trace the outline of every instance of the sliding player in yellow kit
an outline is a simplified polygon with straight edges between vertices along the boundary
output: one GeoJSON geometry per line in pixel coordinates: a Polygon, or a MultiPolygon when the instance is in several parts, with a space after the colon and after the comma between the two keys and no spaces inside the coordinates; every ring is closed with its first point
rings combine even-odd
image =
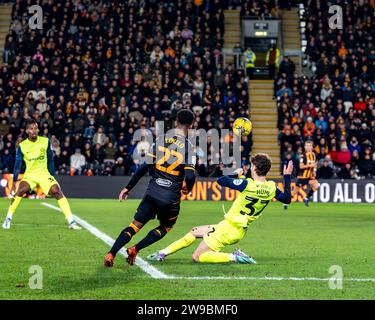
{"type": "Polygon", "coordinates": [[[53,153],[51,148],[51,144],[48,138],[44,137],[38,136],[39,131],[37,122],[31,119],[26,121],[26,131],[28,138],[21,142],[16,153],[16,160],[13,175],[12,195],[14,193],[17,180],[21,169],[23,160],[26,165],[26,169],[23,178],[20,183],[17,191],[11,201],[6,218],[2,226],[5,229],[10,229],[12,218],[24,195],[30,190],[35,189],[36,186],[40,186],[43,191],[46,195],[50,195],[56,199],[61,210],[64,214],[68,222],[70,229],[77,230],[82,228],[75,223],[68,201],[63,194],[59,185],[55,178],[53,177],[54,173],[53,153]]]}
{"type": "Polygon", "coordinates": [[[293,165],[291,160],[284,168],[284,192],[278,189],[273,181],[267,181],[266,176],[271,167],[271,161],[267,154],[258,154],[251,158],[251,174],[252,178],[244,179],[238,179],[243,173],[243,169],[238,169],[234,172],[237,179],[235,179],[231,176],[224,176],[218,179],[218,183],[222,186],[240,191],[239,195],[232,205],[228,213],[225,214],[225,219],[216,225],[195,227],[187,234],[183,237],[162,250],[147,256],[148,260],[163,261],[166,256],[178,251],[189,246],[198,238],[203,238],[203,240],[193,254],[192,257],[195,262],[206,263],[224,263],[228,262],[247,263],[257,263],[254,259],[238,249],[231,253],[219,252],[225,247],[236,243],[243,239],[250,224],[260,217],[263,211],[272,199],[275,198],[284,203],[290,203],[291,199],[290,186],[291,180],[290,176],[293,169],[293,165]]]}

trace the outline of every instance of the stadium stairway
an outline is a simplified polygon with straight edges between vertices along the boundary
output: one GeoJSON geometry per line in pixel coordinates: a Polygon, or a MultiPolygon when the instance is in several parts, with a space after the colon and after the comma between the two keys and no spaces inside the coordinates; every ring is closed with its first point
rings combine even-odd
{"type": "MultiPolygon", "coordinates": [[[[233,9],[231,10],[224,10],[224,48],[231,51],[236,43],[241,43],[241,29],[240,22],[241,24],[240,15],[240,10],[233,9]]],[[[227,55],[226,60],[226,64],[231,64],[235,61],[232,55],[227,55]]]]}
{"type": "Polygon", "coordinates": [[[249,94],[250,116],[253,126],[253,143],[252,154],[261,153],[266,153],[272,158],[272,166],[269,177],[273,179],[281,177],[280,172],[280,149],[278,141],[277,114],[276,100],[273,100],[273,96],[274,84],[272,80],[250,80],[249,85],[249,94]]]}
{"type": "MultiPolygon", "coordinates": [[[[283,44],[284,54],[290,52],[301,52],[301,38],[299,25],[300,21],[297,8],[293,8],[290,10],[282,10],[282,26],[283,44]]],[[[298,74],[301,74],[301,65],[300,60],[298,56],[291,56],[291,60],[295,63],[298,74]]]]}
{"type": "Polygon", "coordinates": [[[7,34],[8,34],[11,21],[12,4],[1,4],[0,7],[0,44],[1,52],[0,63],[0,67],[3,63],[2,58],[2,52],[4,48],[5,41],[7,34]]]}

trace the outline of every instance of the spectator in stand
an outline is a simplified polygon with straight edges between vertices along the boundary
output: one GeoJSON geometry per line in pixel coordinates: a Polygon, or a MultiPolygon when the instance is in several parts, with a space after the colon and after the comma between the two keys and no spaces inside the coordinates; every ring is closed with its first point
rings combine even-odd
{"type": "Polygon", "coordinates": [[[235,55],[234,56],[234,63],[237,70],[240,67],[241,63],[241,55],[243,51],[240,45],[240,43],[236,43],[232,50],[235,55]]]}
{"type": "Polygon", "coordinates": [[[357,150],[353,150],[353,152],[351,154],[351,161],[352,167],[357,168],[358,168],[360,160],[360,155],[358,151],[357,150]]]}
{"type": "Polygon", "coordinates": [[[84,147],[84,151],[83,154],[85,158],[86,162],[86,163],[91,164],[92,164],[94,159],[93,158],[93,153],[92,148],[90,143],[86,143],[84,147]]]}
{"type": "Polygon", "coordinates": [[[103,146],[105,143],[106,139],[106,135],[102,126],[101,125],[98,129],[97,134],[96,132],[93,138],[93,144],[100,144],[98,145],[103,146]]]}
{"type": "Polygon", "coordinates": [[[338,173],[338,177],[342,179],[352,179],[354,174],[354,172],[352,168],[350,163],[346,163],[345,166],[342,167],[338,173]]]}
{"type": "Polygon", "coordinates": [[[101,145],[98,143],[97,143],[94,148],[93,153],[93,160],[95,164],[99,164],[103,163],[104,157],[105,156],[101,145]]]}
{"type": "Polygon", "coordinates": [[[329,151],[328,143],[327,142],[325,138],[326,137],[321,137],[319,141],[315,146],[315,150],[314,150],[318,155],[318,159],[320,160],[319,156],[321,155],[323,159],[324,158],[325,158],[329,151]]]}
{"type": "Polygon", "coordinates": [[[246,74],[248,78],[248,79],[252,79],[255,67],[256,55],[253,50],[249,47],[248,46],[246,50],[244,53],[244,61],[246,69],[246,74]]]}
{"type": "Polygon", "coordinates": [[[283,74],[286,74],[287,78],[292,78],[295,71],[295,65],[293,61],[287,56],[284,56],[282,61],[280,64],[279,70],[278,72],[279,76],[283,74]]]}
{"type": "Polygon", "coordinates": [[[113,144],[114,143],[110,142],[104,147],[104,162],[110,162],[115,163],[116,149],[113,144]]]}
{"type": "Polygon", "coordinates": [[[87,163],[86,162],[84,155],[81,154],[81,150],[80,149],[76,149],[74,154],[70,157],[70,164],[72,172],[72,174],[80,174],[83,166],[87,163]]]}
{"type": "Polygon", "coordinates": [[[320,94],[320,97],[322,101],[325,101],[331,94],[333,90],[331,85],[330,80],[328,76],[326,76],[324,80],[320,94]]]}
{"type": "Polygon", "coordinates": [[[330,155],[328,154],[323,158],[321,158],[318,162],[318,167],[321,167],[322,166],[324,161],[327,161],[329,166],[330,167],[331,167],[333,171],[335,171],[335,167],[330,155]]]}
{"type": "Polygon", "coordinates": [[[287,147],[288,145],[292,145],[292,146],[296,145],[297,142],[297,138],[293,130],[289,128],[285,128],[287,129],[283,130],[281,140],[281,145],[287,147]]]}
{"type": "Polygon", "coordinates": [[[286,96],[291,97],[292,95],[293,94],[291,89],[289,88],[284,84],[276,93],[276,96],[279,97],[284,96],[284,97],[286,96]]]}
{"type": "Polygon", "coordinates": [[[365,151],[363,159],[359,162],[359,168],[360,174],[366,177],[370,178],[374,178],[375,176],[375,161],[371,156],[371,149],[367,148],[365,151]]]}
{"type": "Polygon", "coordinates": [[[313,119],[312,117],[308,117],[303,128],[303,134],[306,139],[311,139],[314,135],[314,134],[316,127],[313,121],[313,119]]]}
{"type": "Polygon", "coordinates": [[[12,62],[15,57],[16,47],[17,45],[15,40],[12,35],[8,35],[5,42],[3,53],[3,57],[2,57],[4,65],[5,64],[9,64],[7,63],[12,62]]]}
{"type": "Polygon", "coordinates": [[[269,72],[269,78],[273,80],[275,77],[276,70],[279,66],[280,52],[280,50],[278,49],[276,44],[273,44],[271,48],[268,51],[266,57],[266,65],[268,66],[269,72]]]}
{"type": "Polygon", "coordinates": [[[329,165],[329,161],[327,159],[323,159],[323,161],[322,166],[319,167],[317,171],[317,178],[320,179],[330,179],[333,177],[334,173],[333,168],[329,165]]]}
{"type": "Polygon", "coordinates": [[[0,136],[3,137],[7,135],[10,129],[10,126],[6,118],[3,118],[0,123],[0,136]]]}
{"type": "Polygon", "coordinates": [[[148,150],[149,150],[151,146],[144,136],[140,139],[142,140],[138,142],[136,146],[136,152],[138,156],[144,157],[148,150]]]}
{"type": "Polygon", "coordinates": [[[354,103],[354,110],[358,110],[365,111],[366,109],[366,101],[365,103],[363,97],[360,96],[358,99],[358,101],[354,103]]]}
{"type": "Polygon", "coordinates": [[[282,12],[279,6],[277,5],[275,5],[271,10],[271,14],[274,19],[281,19],[282,17],[282,12]]]}
{"type": "Polygon", "coordinates": [[[313,104],[314,103],[308,102],[304,108],[303,106],[303,115],[306,117],[310,116],[314,118],[318,117],[317,116],[317,112],[313,104]]]}
{"type": "Polygon", "coordinates": [[[352,136],[351,140],[349,144],[348,148],[352,155],[354,151],[357,151],[358,155],[361,151],[361,148],[359,144],[358,140],[356,136],[352,136]]]}
{"type": "Polygon", "coordinates": [[[125,164],[124,163],[124,159],[121,157],[117,158],[117,159],[113,168],[113,175],[118,176],[124,176],[126,172],[125,164]]]}
{"type": "Polygon", "coordinates": [[[51,138],[51,146],[55,156],[59,156],[61,153],[61,149],[59,140],[53,135],[51,138]]]}
{"type": "Polygon", "coordinates": [[[315,125],[316,129],[321,129],[322,133],[325,134],[328,127],[328,124],[322,113],[320,112],[318,115],[318,119],[316,120],[315,125]]]}
{"type": "Polygon", "coordinates": [[[1,167],[3,171],[3,172],[8,173],[12,172],[14,165],[14,158],[11,153],[10,150],[11,149],[5,148],[2,153],[1,160],[1,167]]]}
{"type": "Polygon", "coordinates": [[[292,175],[296,176],[298,173],[298,161],[293,151],[292,150],[291,145],[289,148],[289,151],[285,152],[283,156],[282,157],[281,168],[282,168],[290,162],[288,161],[293,161],[293,165],[294,167],[292,175]]]}
{"type": "Polygon", "coordinates": [[[351,159],[351,155],[350,152],[347,147],[345,142],[345,144],[342,145],[340,150],[341,151],[337,152],[336,163],[339,165],[343,165],[350,164],[351,159]]]}

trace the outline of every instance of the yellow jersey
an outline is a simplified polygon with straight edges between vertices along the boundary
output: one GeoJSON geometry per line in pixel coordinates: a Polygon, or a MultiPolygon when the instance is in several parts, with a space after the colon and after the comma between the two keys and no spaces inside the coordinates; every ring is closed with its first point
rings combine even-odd
{"type": "Polygon", "coordinates": [[[269,203],[276,195],[276,186],[275,182],[271,181],[263,181],[265,182],[255,181],[248,177],[246,187],[243,191],[239,193],[237,199],[233,203],[229,211],[225,214],[225,218],[232,224],[238,226],[247,227],[253,222],[260,217],[263,211],[269,203]]]}
{"type": "Polygon", "coordinates": [[[49,175],[49,171],[48,164],[49,153],[52,154],[50,143],[48,138],[44,137],[38,136],[35,142],[28,139],[26,139],[20,143],[17,151],[16,160],[20,161],[24,161],[26,165],[26,169],[24,175],[26,176],[30,175],[35,176],[47,174],[49,175]]]}
{"type": "Polygon", "coordinates": [[[48,195],[52,186],[58,183],[53,176],[55,172],[53,158],[53,153],[50,142],[48,138],[38,136],[35,142],[27,139],[21,142],[17,150],[16,156],[16,160],[13,173],[13,180],[14,182],[18,181],[18,176],[21,170],[23,160],[26,165],[26,169],[22,181],[27,183],[32,191],[37,185],[41,188],[45,195],[48,195]]]}

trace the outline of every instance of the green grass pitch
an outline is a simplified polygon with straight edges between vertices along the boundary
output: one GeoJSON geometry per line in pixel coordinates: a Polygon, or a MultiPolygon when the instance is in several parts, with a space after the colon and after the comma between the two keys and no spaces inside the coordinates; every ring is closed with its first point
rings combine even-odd
{"type": "MultiPolygon", "coordinates": [[[[375,250],[375,206],[356,204],[312,204],[308,209],[302,204],[294,204],[285,212],[280,203],[273,203],[266,208],[262,217],[252,225],[243,241],[234,247],[225,248],[230,253],[235,247],[239,247],[259,261],[257,265],[202,265],[191,262],[191,254],[198,243],[169,257],[164,263],[150,263],[166,275],[181,277],[177,279],[153,279],[138,266],[126,267],[124,256],[118,255],[114,269],[105,269],[102,264],[104,255],[109,249],[108,245],[85,230],[76,232],[68,229],[62,214],[42,205],[43,200],[23,200],[13,219],[12,230],[0,230],[0,299],[217,299],[375,299],[375,281],[354,281],[360,279],[375,279],[375,250]],[[328,272],[332,265],[342,266],[344,278],[342,289],[331,290],[328,281],[314,281],[305,278],[327,279],[333,275],[328,272]],[[43,290],[33,290],[29,288],[29,268],[34,264],[43,268],[43,290]],[[224,277],[227,279],[186,279],[193,276],[212,277],[224,277]],[[282,281],[265,277],[283,277],[282,281]],[[231,279],[234,277],[252,277],[245,279],[231,279]]],[[[113,200],[85,200],[71,199],[70,203],[74,213],[114,239],[131,220],[140,200],[129,200],[123,203],[113,200]]],[[[179,219],[173,231],[159,242],[141,252],[141,258],[184,235],[194,225],[218,223],[223,217],[222,202],[183,202],[179,219]]],[[[131,245],[142,238],[158,222],[152,221],[132,240],[131,245]]],[[[5,215],[9,200],[0,199],[1,220],[5,215]]],[[[49,204],[58,205],[54,200],[47,200],[49,204]]],[[[228,210],[231,203],[224,203],[228,210]]]]}

